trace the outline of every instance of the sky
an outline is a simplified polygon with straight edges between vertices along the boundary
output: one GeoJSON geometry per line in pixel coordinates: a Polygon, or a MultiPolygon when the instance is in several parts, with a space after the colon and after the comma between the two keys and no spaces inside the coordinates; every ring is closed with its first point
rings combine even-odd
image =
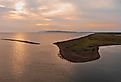
{"type": "Polygon", "coordinates": [[[51,30],[57,30],[76,31],[83,31],[81,32],[90,31],[121,31],[121,0],[0,0],[0,32],[27,32],[51,30]]]}

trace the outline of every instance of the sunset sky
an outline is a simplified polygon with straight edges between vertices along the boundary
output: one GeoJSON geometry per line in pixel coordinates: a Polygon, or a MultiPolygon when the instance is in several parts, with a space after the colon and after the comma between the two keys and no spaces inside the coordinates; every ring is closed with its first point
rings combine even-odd
{"type": "Polygon", "coordinates": [[[0,32],[6,32],[11,31],[9,32],[16,31],[14,32],[19,31],[23,32],[34,31],[53,30],[61,30],[80,31],[121,31],[121,0],[0,0],[0,32]]]}

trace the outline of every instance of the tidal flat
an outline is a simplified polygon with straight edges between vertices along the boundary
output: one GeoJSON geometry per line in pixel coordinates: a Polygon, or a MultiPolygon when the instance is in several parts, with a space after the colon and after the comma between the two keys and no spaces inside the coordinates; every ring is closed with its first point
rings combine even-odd
{"type": "Polygon", "coordinates": [[[99,59],[100,57],[100,55],[98,51],[100,46],[104,46],[117,45],[121,45],[121,33],[96,33],[83,37],[70,40],[59,42],[53,43],[55,44],[59,47],[60,51],[60,57],[67,60],[71,62],[81,63],[83,62],[87,62],[99,59]]]}

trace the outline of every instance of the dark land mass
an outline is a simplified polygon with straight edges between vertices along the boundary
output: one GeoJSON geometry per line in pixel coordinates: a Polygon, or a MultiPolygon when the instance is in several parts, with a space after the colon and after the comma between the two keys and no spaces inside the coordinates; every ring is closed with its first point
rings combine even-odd
{"type": "Polygon", "coordinates": [[[60,57],[67,60],[71,62],[79,63],[83,62],[87,62],[99,59],[100,57],[100,55],[98,51],[100,46],[104,46],[117,45],[121,45],[121,33],[97,33],[93,34],[83,37],[71,40],[65,41],[54,43],[55,44],[59,47],[60,51],[60,57]]]}
{"type": "Polygon", "coordinates": [[[2,40],[13,41],[26,43],[33,44],[40,45],[40,43],[28,41],[22,40],[10,39],[0,39],[2,40]]]}
{"type": "Polygon", "coordinates": [[[44,31],[47,32],[58,33],[78,33],[80,32],[70,31],[44,31]]]}

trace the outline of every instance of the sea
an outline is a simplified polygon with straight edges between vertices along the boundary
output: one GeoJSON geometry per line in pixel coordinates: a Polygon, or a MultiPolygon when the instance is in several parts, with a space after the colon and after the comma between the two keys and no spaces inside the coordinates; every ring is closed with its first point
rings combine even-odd
{"type": "Polygon", "coordinates": [[[83,37],[88,35],[92,33],[78,33],[50,32],[37,32],[35,33],[0,33],[0,82],[121,82],[121,47],[120,45],[110,46],[104,46],[99,48],[100,58],[100,59],[88,62],[82,63],[73,63],[61,58],[58,56],[59,52],[59,48],[55,45],[52,43],[69,40],[71,39],[83,37]],[[28,41],[30,41],[40,43],[40,45],[31,44],[22,42],[13,41],[1,40],[6,38],[13,39],[28,41]]]}

